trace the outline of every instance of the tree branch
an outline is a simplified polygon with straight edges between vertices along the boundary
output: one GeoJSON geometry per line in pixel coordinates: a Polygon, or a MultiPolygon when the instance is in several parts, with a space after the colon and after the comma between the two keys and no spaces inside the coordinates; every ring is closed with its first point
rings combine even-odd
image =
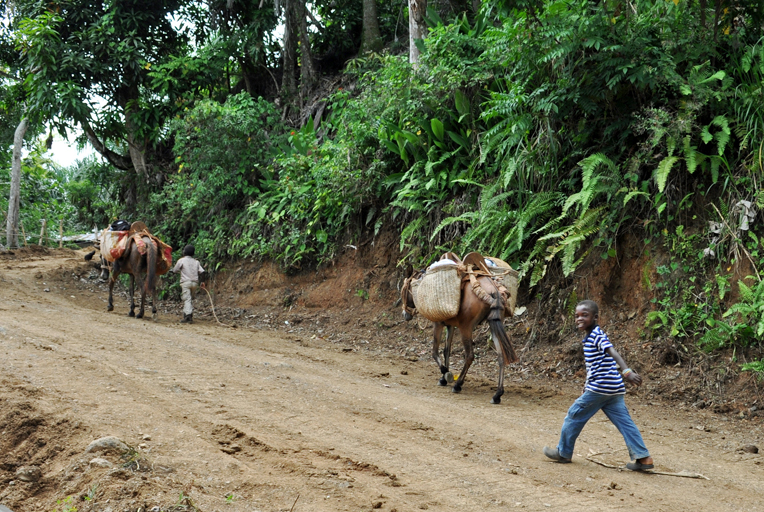
{"type": "Polygon", "coordinates": [[[106,158],[108,162],[118,169],[125,170],[133,170],[132,162],[130,158],[119,154],[107,148],[98,138],[94,131],[86,121],[82,121],[82,125],[88,140],[97,152],[106,158]]]}
{"type": "Polygon", "coordinates": [[[308,16],[311,20],[314,25],[318,28],[321,33],[324,33],[325,30],[323,26],[317,20],[311,11],[306,4],[306,11],[308,16]]]}
{"type": "Polygon", "coordinates": [[[0,70],[0,77],[1,77],[16,81],[16,82],[20,82],[21,80],[17,77],[5,72],[6,71],[0,70]]]}

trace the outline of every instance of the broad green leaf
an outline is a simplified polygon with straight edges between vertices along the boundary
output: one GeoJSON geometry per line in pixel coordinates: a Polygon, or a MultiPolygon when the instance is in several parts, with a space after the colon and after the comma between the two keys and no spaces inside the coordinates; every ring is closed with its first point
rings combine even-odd
{"type": "Polygon", "coordinates": [[[406,138],[406,140],[412,144],[418,144],[419,142],[417,135],[411,132],[407,131],[401,131],[402,135],[406,138]]]}
{"type": "Polygon", "coordinates": [[[470,106],[469,101],[466,95],[460,90],[456,89],[454,93],[455,100],[455,104],[458,112],[462,115],[468,114],[470,110],[470,106]]]}
{"type": "Polygon", "coordinates": [[[723,79],[726,75],[726,74],[722,69],[711,76],[704,80],[699,83],[703,84],[701,83],[706,83],[715,80],[723,80],[723,79]]]}
{"type": "Polygon", "coordinates": [[[433,118],[431,121],[431,127],[434,135],[439,141],[443,141],[444,137],[444,132],[445,132],[443,123],[437,118],[433,118]]]}
{"type": "Polygon", "coordinates": [[[415,46],[419,49],[420,53],[422,54],[426,53],[426,48],[425,43],[423,39],[415,39],[414,42],[415,46]]]}
{"type": "Polygon", "coordinates": [[[398,146],[387,139],[381,139],[381,142],[392,152],[396,154],[400,154],[399,151],[398,146]]]}
{"type": "Polygon", "coordinates": [[[457,133],[452,131],[447,131],[447,132],[449,136],[453,141],[458,143],[459,145],[468,150],[470,149],[470,145],[468,141],[463,137],[457,133]]]}

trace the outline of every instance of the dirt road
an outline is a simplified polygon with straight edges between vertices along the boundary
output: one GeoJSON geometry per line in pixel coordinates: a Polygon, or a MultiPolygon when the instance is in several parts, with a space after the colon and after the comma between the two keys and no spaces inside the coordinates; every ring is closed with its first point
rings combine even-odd
{"type": "Polygon", "coordinates": [[[15,512],[44,510],[117,511],[127,510],[274,511],[496,511],[509,509],[585,511],[604,510],[699,511],[764,510],[764,456],[739,450],[748,444],[764,448],[761,417],[748,422],[705,412],[688,412],[629,395],[627,401],[661,472],[698,472],[708,479],[642,474],[608,468],[587,460],[588,455],[606,464],[621,465],[629,460],[621,436],[602,414],[595,417],[581,434],[573,464],[559,465],[545,460],[540,448],[555,444],[566,409],[576,397],[576,385],[560,390],[544,381],[508,374],[503,404],[489,405],[491,381],[475,376],[459,396],[438,385],[435,365],[426,357],[417,359],[374,349],[359,350],[312,335],[224,328],[205,318],[190,326],[177,324],[177,317],[161,314],[158,322],[128,318],[125,300],[117,300],[115,313],[106,313],[103,293],[84,277],[86,269],[77,252],[59,251],[43,255],[3,256],[0,267],[0,502],[15,512]],[[92,440],[113,435],[134,448],[126,457],[85,452],[92,440]],[[41,468],[38,481],[22,482],[16,471],[31,464],[41,468]]]}

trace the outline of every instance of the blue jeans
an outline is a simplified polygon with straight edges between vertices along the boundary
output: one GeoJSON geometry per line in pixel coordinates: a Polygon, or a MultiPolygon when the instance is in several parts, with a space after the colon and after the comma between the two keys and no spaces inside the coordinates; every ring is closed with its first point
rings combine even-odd
{"type": "Polygon", "coordinates": [[[557,448],[560,456],[568,459],[572,458],[575,442],[581,431],[590,418],[601,409],[623,436],[632,460],[649,457],[649,453],[645,445],[639,430],[630,416],[624,402],[624,395],[605,395],[586,390],[570,407],[563,423],[560,440],[557,448]]]}

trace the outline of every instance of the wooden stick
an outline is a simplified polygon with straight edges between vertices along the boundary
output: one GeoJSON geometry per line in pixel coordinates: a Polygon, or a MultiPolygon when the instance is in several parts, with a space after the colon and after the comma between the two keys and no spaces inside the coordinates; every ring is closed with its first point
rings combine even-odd
{"type": "Polygon", "coordinates": [[[42,246],[43,242],[43,238],[45,234],[47,220],[43,218],[38,245],[42,246]]]}
{"type": "Polygon", "coordinates": [[[63,246],[63,219],[60,219],[59,234],[59,248],[62,248],[63,246]]]}
{"type": "MultiPolygon", "coordinates": [[[[680,477],[690,478],[697,479],[703,479],[710,480],[710,478],[698,473],[694,473],[683,471],[676,473],[666,472],[651,470],[642,470],[643,473],[660,475],[680,477]]],[[[624,470],[626,468],[605,463],[589,457],[586,457],[586,460],[600,465],[608,468],[620,470],[624,470]]]]}
{"type": "Polygon", "coordinates": [[[24,228],[23,224],[20,220],[20,225],[23,237],[24,246],[27,247],[28,247],[26,234],[24,228]]]}
{"type": "Polygon", "coordinates": [[[208,291],[206,287],[203,287],[209,298],[213,314],[217,322],[221,325],[228,327],[233,328],[233,326],[220,322],[215,312],[215,310],[211,295],[209,291],[208,291]]]}
{"type": "Polygon", "coordinates": [[[295,506],[300,496],[299,492],[294,502],[293,503],[292,507],[290,508],[290,512],[293,512],[295,506]]]}

